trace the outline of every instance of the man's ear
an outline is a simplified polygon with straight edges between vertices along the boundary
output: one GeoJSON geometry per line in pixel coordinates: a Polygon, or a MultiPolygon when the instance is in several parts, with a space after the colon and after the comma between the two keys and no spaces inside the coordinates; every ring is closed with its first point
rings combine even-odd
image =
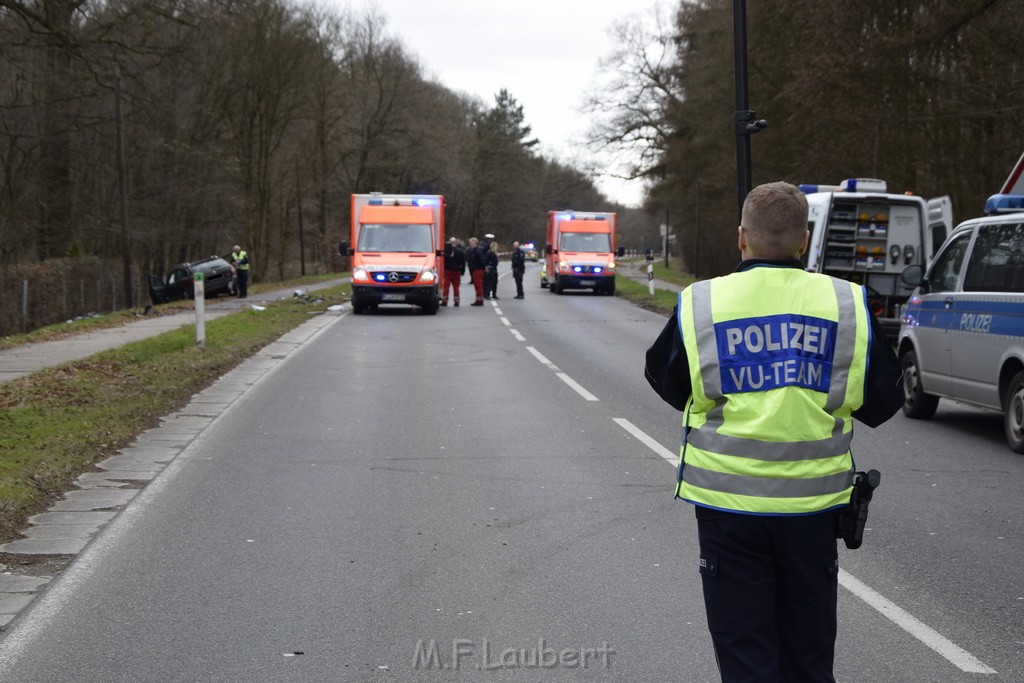
{"type": "Polygon", "coordinates": [[[746,249],[746,243],[744,231],[742,224],[737,228],[738,238],[737,245],[739,250],[743,253],[746,249]]]}
{"type": "Polygon", "coordinates": [[[797,255],[799,257],[803,255],[806,251],[809,243],[810,232],[809,230],[805,232],[803,241],[797,255]]]}

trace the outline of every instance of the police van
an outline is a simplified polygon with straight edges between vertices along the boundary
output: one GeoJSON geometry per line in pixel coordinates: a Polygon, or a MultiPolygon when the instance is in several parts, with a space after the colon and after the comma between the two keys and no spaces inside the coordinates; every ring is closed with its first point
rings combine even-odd
{"type": "Polygon", "coordinates": [[[806,269],[853,281],[864,286],[868,294],[868,305],[891,340],[895,343],[900,327],[900,311],[913,289],[901,281],[900,275],[906,266],[916,264],[926,267],[953,227],[951,203],[947,196],[929,200],[910,194],[889,194],[885,180],[866,178],[850,178],[837,185],[800,185],[808,199],[810,236],[806,257],[806,269]]]}
{"type": "Polygon", "coordinates": [[[1024,195],[999,195],[992,196],[986,204],[987,216],[962,222],[949,236],[926,271],[921,265],[912,265],[902,273],[903,282],[916,287],[905,308],[898,340],[898,353],[904,373],[904,413],[911,418],[926,419],[933,416],[942,397],[1003,411],[1006,437],[1013,452],[1024,453],[1024,195]]]}

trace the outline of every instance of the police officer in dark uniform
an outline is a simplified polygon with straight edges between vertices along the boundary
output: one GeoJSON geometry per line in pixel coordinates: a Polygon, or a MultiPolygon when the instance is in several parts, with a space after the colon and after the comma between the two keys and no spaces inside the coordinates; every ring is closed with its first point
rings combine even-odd
{"type": "Polygon", "coordinates": [[[645,378],[664,400],[685,414],[677,496],[695,505],[700,547],[699,565],[709,628],[723,682],[832,681],[837,614],[837,516],[848,505],[853,488],[852,417],[874,428],[892,416],[902,405],[899,362],[868,306],[862,286],[805,270],[800,258],[807,245],[807,200],[797,188],[786,183],[772,183],[752,189],[744,204],[738,242],[743,259],[734,274],[695,283],[681,293],[674,313],[646,356],[645,378]]]}
{"type": "Polygon", "coordinates": [[[483,306],[484,294],[484,276],[486,267],[483,250],[479,241],[476,237],[471,237],[469,241],[469,249],[465,254],[466,264],[470,273],[471,281],[474,288],[476,297],[471,306],[483,306]]]}
{"type": "Polygon", "coordinates": [[[516,241],[512,244],[511,264],[511,268],[517,291],[515,299],[524,299],[523,282],[523,278],[525,271],[525,255],[520,247],[520,243],[516,241]]]}
{"type": "Polygon", "coordinates": [[[484,283],[484,295],[485,299],[489,299],[498,300],[499,298],[496,293],[496,288],[498,281],[498,269],[499,261],[495,246],[491,241],[488,251],[484,255],[485,268],[484,283]]]}

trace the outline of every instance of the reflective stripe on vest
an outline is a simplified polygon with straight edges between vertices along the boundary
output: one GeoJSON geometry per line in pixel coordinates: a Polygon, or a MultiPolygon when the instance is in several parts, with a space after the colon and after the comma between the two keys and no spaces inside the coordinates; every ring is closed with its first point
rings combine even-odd
{"type": "Polygon", "coordinates": [[[852,428],[850,414],[862,403],[869,335],[864,289],[848,282],[794,269],[758,267],[721,279],[697,282],[680,295],[678,320],[688,356],[699,361],[691,366],[691,383],[694,389],[684,423],[687,432],[681,453],[683,471],[677,495],[694,503],[725,509],[762,514],[807,514],[847,504],[853,475],[851,452],[852,428]],[[743,311],[760,311],[752,317],[743,311]]]}
{"type": "MultiPolygon", "coordinates": [[[[232,259],[235,261],[239,261],[243,259],[247,256],[247,252],[245,250],[232,254],[232,259]]],[[[246,263],[237,265],[236,268],[240,270],[250,270],[250,264],[246,263]]]]}

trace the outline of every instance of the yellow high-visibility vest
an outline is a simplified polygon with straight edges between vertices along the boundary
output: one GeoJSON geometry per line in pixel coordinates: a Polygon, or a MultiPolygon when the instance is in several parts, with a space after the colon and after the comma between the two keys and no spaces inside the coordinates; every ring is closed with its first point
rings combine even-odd
{"type": "MultiPolygon", "coordinates": [[[[247,252],[243,250],[238,252],[232,253],[232,257],[233,261],[241,261],[247,256],[247,252]]],[[[236,269],[243,270],[249,270],[251,264],[247,263],[236,265],[236,269]]]]}
{"type": "Polygon", "coordinates": [[[776,515],[816,513],[848,504],[854,472],[850,446],[852,439],[852,412],[863,404],[870,331],[865,289],[853,283],[792,268],[757,266],[744,271],[693,284],[679,294],[678,320],[690,368],[692,395],[684,412],[678,497],[698,505],[746,513],[776,515]]]}

